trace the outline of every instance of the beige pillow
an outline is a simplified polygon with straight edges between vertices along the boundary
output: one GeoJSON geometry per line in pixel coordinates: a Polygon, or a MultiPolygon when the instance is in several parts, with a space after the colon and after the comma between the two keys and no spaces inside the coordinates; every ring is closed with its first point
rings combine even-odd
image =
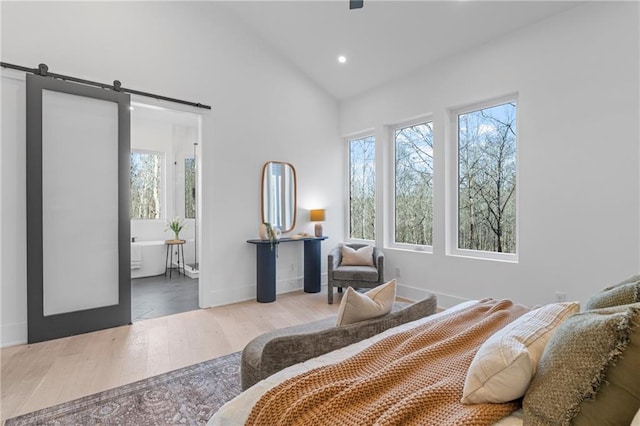
{"type": "Polygon", "coordinates": [[[468,370],[463,390],[462,403],[472,404],[489,403],[503,403],[522,397],[525,393],[536,371],[536,367],[546,345],[558,325],[573,313],[579,312],[580,307],[578,302],[567,302],[546,305],[527,313],[494,334],[481,345],[468,370]]]}
{"type": "Polygon", "coordinates": [[[545,349],[536,374],[523,400],[524,423],[531,426],[542,425],[629,425],[640,407],[640,329],[640,303],[582,312],[570,317],[558,327],[545,349]]]}
{"type": "Polygon", "coordinates": [[[346,245],[342,245],[341,250],[342,256],[341,265],[348,266],[374,266],[373,259],[373,246],[365,246],[358,249],[357,250],[346,245]]]}
{"type": "Polygon", "coordinates": [[[385,315],[391,311],[395,299],[396,291],[396,280],[394,279],[363,294],[359,293],[349,286],[346,290],[341,301],[336,325],[338,326],[350,324],[385,315]]]}

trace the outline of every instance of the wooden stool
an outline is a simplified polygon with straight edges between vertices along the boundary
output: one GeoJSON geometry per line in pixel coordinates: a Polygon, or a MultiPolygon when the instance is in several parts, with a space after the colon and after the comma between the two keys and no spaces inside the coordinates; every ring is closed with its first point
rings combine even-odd
{"type": "Polygon", "coordinates": [[[186,240],[166,240],[165,242],[167,249],[166,249],[165,272],[165,276],[167,275],[167,271],[169,271],[169,277],[171,278],[172,269],[173,261],[173,246],[178,246],[177,257],[177,261],[178,265],[177,269],[179,274],[181,268],[180,265],[182,265],[182,271],[183,275],[185,274],[184,247],[186,240]],[[182,263],[179,261],[182,255],[182,263]],[[171,255],[169,256],[170,251],[171,255]]]}

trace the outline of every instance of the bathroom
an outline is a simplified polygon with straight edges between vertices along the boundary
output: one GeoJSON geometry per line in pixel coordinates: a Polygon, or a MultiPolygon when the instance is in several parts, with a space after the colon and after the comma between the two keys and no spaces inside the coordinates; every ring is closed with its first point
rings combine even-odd
{"type": "Polygon", "coordinates": [[[198,247],[199,217],[197,198],[200,192],[199,181],[200,165],[199,161],[201,116],[195,113],[140,103],[132,102],[131,113],[131,175],[130,179],[131,197],[131,236],[132,320],[135,321],[198,309],[199,280],[198,247]],[[167,225],[176,218],[183,226],[179,233],[179,240],[185,240],[184,244],[166,245],[166,240],[175,240],[175,234],[167,225]]]}

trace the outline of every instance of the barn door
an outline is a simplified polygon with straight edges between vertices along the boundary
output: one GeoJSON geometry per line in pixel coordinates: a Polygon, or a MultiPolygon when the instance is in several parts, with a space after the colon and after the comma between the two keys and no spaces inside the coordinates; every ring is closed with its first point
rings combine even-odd
{"type": "Polygon", "coordinates": [[[30,343],[131,323],[129,190],[130,137],[129,94],[121,93],[34,75],[27,75],[27,253],[28,339],[30,343]]]}

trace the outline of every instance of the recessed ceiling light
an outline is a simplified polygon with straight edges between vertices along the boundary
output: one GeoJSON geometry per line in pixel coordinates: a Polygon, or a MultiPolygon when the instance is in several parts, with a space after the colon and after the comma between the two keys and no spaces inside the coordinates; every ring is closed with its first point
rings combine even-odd
{"type": "Polygon", "coordinates": [[[345,56],[342,55],[338,57],[338,62],[342,63],[346,63],[346,59],[347,60],[345,56]]]}

